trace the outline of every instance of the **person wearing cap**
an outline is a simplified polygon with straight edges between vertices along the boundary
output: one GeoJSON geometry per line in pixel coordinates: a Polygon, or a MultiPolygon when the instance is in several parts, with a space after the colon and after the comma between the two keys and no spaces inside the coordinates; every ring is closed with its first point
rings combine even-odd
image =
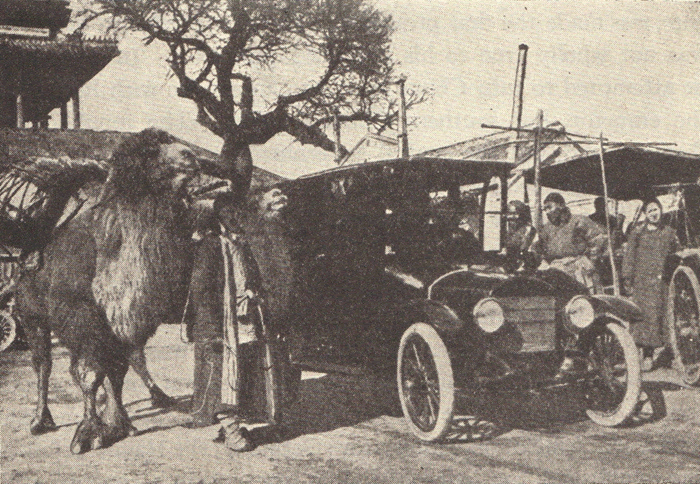
{"type": "Polygon", "coordinates": [[[523,202],[518,200],[513,200],[508,203],[507,220],[507,237],[504,252],[506,256],[506,263],[507,267],[513,270],[523,267],[527,267],[536,266],[535,258],[530,250],[536,235],[536,230],[532,224],[530,208],[523,202]]]}
{"type": "Polygon", "coordinates": [[[214,202],[213,216],[206,221],[195,239],[199,239],[195,252],[189,294],[183,321],[187,328],[187,339],[194,342],[195,357],[193,391],[190,427],[203,427],[218,424],[218,415],[223,414],[233,420],[219,431],[227,447],[235,451],[248,451],[254,447],[252,439],[241,423],[243,417],[266,420],[263,414],[269,407],[266,397],[264,352],[261,343],[264,336],[255,312],[261,285],[259,270],[251,251],[244,239],[237,218],[236,199],[229,193],[218,195],[214,202]]]}
{"type": "Polygon", "coordinates": [[[595,269],[595,262],[604,254],[607,241],[607,237],[600,226],[592,221],[586,216],[571,213],[560,193],[552,192],[545,198],[543,208],[548,220],[539,233],[539,239],[534,246],[535,251],[549,264],[550,268],[560,270],[572,277],[585,286],[592,292],[600,292],[600,287],[598,275],[595,269]]]}
{"type": "Polygon", "coordinates": [[[631,333],[640,350],[643,371],[650,371],[653,367],[654,350],[666,346],[666,338],[664,320],[669,279],[668,261],[670,256],[680,249],[680,244],[675,230],[663,222],[661,204],[657,198],[644,200],[643,209],[646,220],[631,232],[623,259],[622,272],[623,287],[642,311],[645,319],[630,326],[631,333]]]}

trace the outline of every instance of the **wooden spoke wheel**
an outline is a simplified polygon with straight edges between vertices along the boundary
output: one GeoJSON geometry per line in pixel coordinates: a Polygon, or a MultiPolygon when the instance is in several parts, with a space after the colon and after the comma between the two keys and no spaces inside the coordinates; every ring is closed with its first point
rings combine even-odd
{"type": "Polygon", "coordinates": [[[450,430],[454,414],[454,379],[451,364],[446,346],[434,328],[424,323],[415,323],[404,332],[399,345],[397,375],[399,397],[405,419],[412,433],[422,440],[431,442],[441,440],[450,430]]]}
{"type": "Polygon", "coordinates": [[[697,385],[700,381],[700,331],[699,312],[700,288],[697,277],[691,268],[684,266],[679,266],[674,273],[669,290],[667,321],[670,339],[675,357],[676,365],[680,371],[683,381],[689,385],[697,385]]]}
{"type": "Polygon", "coordinates": [[[17,323],[7,311],[0,311],[0,351],[3,351],[9,347],[15,340],[17,336],[17,323]]]}
{"type": "Polygon", "coordinates": [[[588,357],[589,375],[585,384],[586,412],[589,418],[596,423],[603,426],[618,426],[628,421],[635,413],[641,389],[641,371],[638,350],[632,337],[627,329],[616,323],[608,323],[592,342],[589,348],[588,357]]]}

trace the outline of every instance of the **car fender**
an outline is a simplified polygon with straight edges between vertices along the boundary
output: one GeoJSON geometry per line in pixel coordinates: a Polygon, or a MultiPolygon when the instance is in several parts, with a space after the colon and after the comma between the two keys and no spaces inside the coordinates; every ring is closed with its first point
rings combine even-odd
{"type": "Polygon", "coordinates": [[[431,325],[443,339],[451,339],[465,324],[455,311],[443,303],[434,300],[426,299],[412,300],[405,308],[408,317],[407,320],[409,324],[420,321],[431,325]]]}
{"type": "Polygon", "coordinates": [[[458,371],[474,364],[483,359],[487,344],[481,331],[471,322],[462,320],[456,312],[448,306],[438,301],[428,299],[412,300],[406,307],[405,329],[412,324],[419,321],[431,325],[441,337],[447,348],[453,362],[460,362],[458,371]],[[466,363],[471,361],[471,365],[466,363]]]}
{"type": "Polygon", "coordinates": [[[630,325],[642,320],[643,314],[640,308],[630,299],[624,296],[604,295],[591,295],[590,298],[594,306],[596,317],[595,322],[598,324],[604,324],[609,321],[616,322],[629,329],[630,325]]]}

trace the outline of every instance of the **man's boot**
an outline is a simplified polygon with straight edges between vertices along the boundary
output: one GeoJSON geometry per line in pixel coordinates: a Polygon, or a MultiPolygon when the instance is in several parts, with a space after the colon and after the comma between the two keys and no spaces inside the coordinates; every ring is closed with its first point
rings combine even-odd
{"type": "Polygon", "coordinates": [[[235,452],[244,452],[253,450],[255,446],[254,445],[247,430],[241,426],[239,420],[235,420],[225,428],[225,443],[226,447],[235,452]]]}

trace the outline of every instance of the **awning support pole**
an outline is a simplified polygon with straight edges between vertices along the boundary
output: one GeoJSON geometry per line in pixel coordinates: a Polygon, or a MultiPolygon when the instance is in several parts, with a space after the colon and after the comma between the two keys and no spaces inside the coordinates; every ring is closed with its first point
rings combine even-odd
{"type": "Polygon", "coordinates": [[[610,216],[608,202],[608,188],[605,169],[604,154],[603,135],[601,131],[599,141],[599,154],[605,206],[605,218],[608,250],[613,279],[613,285],[614,295],[617,296],[621,295],[619,277],[617,271],[614,256],[612,238],[612,232],[610,224],[610,216]]]}
{"type": "Polygon", "coordinates": [[[542,199],[541,174],[540,137],[543,125],[543,111],[540,109],[537,116],[537,129],[535,130],[534,153],[534,176],[535,198],[535,227],[538,232],[540,232],[542,228],[542,199]]]}
{"type": "Polygon", "coordinates": [[[16,118],[17,128],[24,128],[25,126],[24,116],[23,97],[21,92],[16,95],[16,118]]]}

